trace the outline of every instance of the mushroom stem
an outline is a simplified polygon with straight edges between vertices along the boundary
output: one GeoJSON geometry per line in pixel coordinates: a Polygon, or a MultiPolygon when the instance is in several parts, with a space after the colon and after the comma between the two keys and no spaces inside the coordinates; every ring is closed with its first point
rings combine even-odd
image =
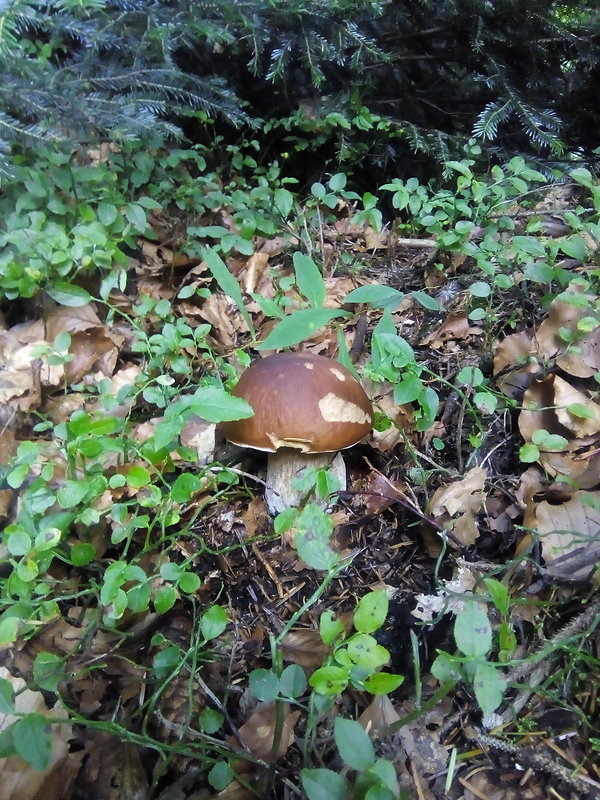
{"type": "MultiPolygon", "coordinates": [[[[275,515],[287,508],[299,506],[305,498],[305,492],[299,492],[291,486],[293,479],[301,476],[303,471],[308,468],[319,469],[330,466],[330,471],[338,480],[342,489],[346,489],[346,467],[341,453],[326,453],[306,454],[292,448],[282,448],[273,453],[269,453],[267,469],[265,498],[267,506],[271,514],[275,515]]],[[[329,503],[329,498],[314,501],[325,509],[329,503]]]]}

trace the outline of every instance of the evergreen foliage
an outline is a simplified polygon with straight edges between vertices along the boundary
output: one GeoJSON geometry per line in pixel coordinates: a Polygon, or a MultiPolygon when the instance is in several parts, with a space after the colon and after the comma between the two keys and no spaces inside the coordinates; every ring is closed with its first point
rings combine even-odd
{"type": "Polygon", "coordinates": [[[502,152],[537,151],[557,157],[569,149],[593,150],[597,125],[593,86],[600,62],[599,17],[591,2],[542,0],[519,4],[507,0],[491,3],[481,0],[218,0],[0,0],[0,169],[7,169],[14,142],[34,147],[41,140],[87,141],[98,135],[117,139],[144,139],[150,133],[178,137],[182,127],[194,137],[203,118],[220,119],[233,134],[242,126],[264,127],[300,150],[310,138],[335,144],[338,158],[380,164],[409,157],[411,150],[442,160],[457,154],[459,145],[471,133],[502,152]],[[578,103],[576,128],[567,124],[574,111],[574,97],[578,103]]]}

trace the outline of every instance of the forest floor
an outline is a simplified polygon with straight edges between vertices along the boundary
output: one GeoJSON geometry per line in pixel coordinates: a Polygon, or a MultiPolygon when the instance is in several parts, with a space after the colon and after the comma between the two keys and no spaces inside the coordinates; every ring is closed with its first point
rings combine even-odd
{"type": "MultiPolygon", "coordinates": [[[[341,559],[329,581],[299,557],[292,534],[277,534],[262,497],[266,455],[230,446],[212,421],[190,415],[181,431],[181,449],[150,457],[144,448],[169,412],[155,406],[150,392],[122,400],[120,388],[134,384],[147,364],[173,367],[182,355],[194,366],[183,388],[215,369],[231,380],[247,347],[253,360],[248,321],[200,259],[179,254],[173,242],[178,220],[156,213],[154,241],[140,238],[126,269],[126,279],[106,303],[95,300],[74,306],[18,300],[5,310],[2,462],[8,463],[23,442],[35,443],[30,478],[43,478],[64,512],[72,509],[64,495],[92,473],[110,479],[98,497],[79,498],[79,507],[100,513],[70,520],[64,551],[39,578],[41,598],[56,599],[55,611],[0,651],[6,680],[17,688],[28,685],[20,711],[54,716],[51,759],[46,771],[27,770],[17,755],[0,762],[1,799],[140,800],[294,798],[303,796],[301,768],[331,769],[354,787],[348,797],[391,798],[382,787],[367,795],[335,744],[334,719],[359,719],[380,758],[393,764],[403,799],[415,800],[532,800],[600,797],[600,597],[595,569],[600,545],[600,409],[593,379],[600,367],[600,340],[594,331],[569,350],[560,332],[582,318],[581,309],[518,284],[496,295],[485,319],[469,318],[478,271],[465,253],[441,253],[431,239],[413,240],[349,221],[349,214],[321,227],[312,257],[323,264],[326,309],[350,308],[343,299],[357,287],[382,286],[405,295],[388,308],[395,332],[411,347],[423,381],[440,399],[433,423],[423,430],[414,402],[397,403],[393,382],[375,378],[373,332],[385,313],[376,303],[353,305],[352,314],[318,329],[294,348],[336,358],[341,337],[377,412],[376,430],[344,454],[349,480],[328,514],[333,524],[331,546],[341,559]],[[331,611],[349,637],[357,604],[366,593],[384,589],[389,607],[375,638],[390,653],[385,671],[405,678],[390,694],[374,695],[352,686],[318,704],[308,688],[275,697],[250,687],[250,677],[297,664],[308,678],[332,656],[318,629],[322,613],[331,611]],[[100,596],[108,568],[116,563],[144,570],[153,597],[105,620],[113,599],[100,596]],[[473,597],[493,637],[483,651],[455,627],[468,624],[473,597]],[[126,421],[129,454],[108,445],[115,433],[93,425],[108,414],[126,421]],[[68,358],[31,357],[30,346],[53,342],[69,333],[68,358]],[[218,606],[227,612],[223,633],[213,638],[201,624],[203,613],[218,606]],[[102,380],[118,402],[110,413],[103,410],[96,388],[102,380]],[[75,449],[94,440],[101,444],[69,472],[75,449]],[[197,577],[171,591],[169,581],[182,565],[197,577]],[[199,481],[185,494],[175,480],[191,472],[199,481]],[[161,614],[152,603],[160,590],[174,602],[161,614]],[[538,431],[564,438],[564,447],[545,446],[538,431]],[[234,770],[207,781],[207,763],[234,770]],[[428,309],[411,294],[425,290],[438,305],[428,309]],[[195,353],[192,331],[212,325],[195,353]],[[68,428],[81,410],[92,427],[68,428]],[[164,344],[180,323],[184,343],[164,344]],[[62,668],[55,684],[47,677],[58,664],[62,668]],[[158,507],[170,491],[169,513],[158,507]],[[139,329],[150,344],[140,352],[139,329]],[[362,266],[348,268],[348,253],[362,266]],[[93,559],[81,557],[92,544],[93,559]]],[[[242,293],[259,340],[276,325],[255,297],[278,298],[286,278],[294,304],[294,272],[286,242],[256,238],[252,256],[223,256],[242,293]]],[[[23,509],[25,483],[2,489],[2,515],[10,527],[23,509]]],[[[138,578],[133,569],[117,587],[127,593],[138,578]]],[[[556,219],[564,199],[538,213],[556,219]]],[[[338,797],[325,786],[309,797],[338,797]]],[[[96,299],[98,286],[89,280],[81,285],[96,299]]]]}

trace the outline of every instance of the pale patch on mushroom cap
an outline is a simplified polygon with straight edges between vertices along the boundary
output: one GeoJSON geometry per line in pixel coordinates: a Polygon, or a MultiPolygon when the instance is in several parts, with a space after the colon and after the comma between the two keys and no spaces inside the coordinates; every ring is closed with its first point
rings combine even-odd
{"type": "Polygon", "coordinates": [[[345,375],[339,370],[338,370],[334,367],[330,367],[330,370],[333,375],[341,381],[344,382],[346,379],[345,375]]]}
{"type": "Polygon", "coordinates": [[[280,353],[255,362],[243,373],[233,393],[247,401],[253,409],[254,416],[244,420],[223,423],[222,428],[226,437],[235,444],[273,452],[283,447],[294,448],[306,453],[330,452],[352,446],[371,430],[373,417],[372,405],[361,385],[341,363],[325,357],[308,353],[280,353]]]}
{"type": "Polygon", "coordinates": [[[319,409],[323,418],[328,422],[371,424],[371,414],[356,404],[337,395],[330,392],[320,399],[318,402],[319,409]]]}

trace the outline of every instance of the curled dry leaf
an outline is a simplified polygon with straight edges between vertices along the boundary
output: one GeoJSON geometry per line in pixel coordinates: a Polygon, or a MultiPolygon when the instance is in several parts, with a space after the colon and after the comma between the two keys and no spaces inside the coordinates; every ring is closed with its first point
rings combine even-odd
{"type": "Polygon", "coordinates": [[[0,731],[4,731],[22,715],[36,713],[61,722],[51,727],[51,752],[48,766],[43,770],[37,770],[29,766],[18,756],[0,759],[0,783],[2,800],[33,800],[41,795],[46,800],[61,800],[68,795],[81,763],[81,755],[69,753],[69,740],[72,735],[72,727],[62,721],[68,718],[67,711],[58,704],[48,709],[43,694],[25,689],[25,683],[22,679],[13,677],[6,668],[0,666],[0,678],[10,682],[16,694],[16,707],[19,717],[8,714],[0,714],[0,731]],[[55,784],[60,777],[60,787],[55,784]],[[62,793],[57,793],[58,787],[62,793]]]}
{"type": "Polygon", "coordinates": [[[384,228],[379,231],[377,231],[371,227],[367,227],[364,232],[365,240],[365,245],[368,250],[386,249],[389,245],[390,236],[390,232],[388,228],[384,228]]]}
{"type": "Polygon", "coordinates": [[[89,755],[78,781],[78,789],[84,789],[86,797],[102,798],[102,800],[145,800],[148,793],[147,775],[143,765],[139,748],[132,743],[120,741],[115,737],[100,730],[86,730],[86,749],[89,755]]]}
{"type": "Polygon", "coordinates": [[[208,422],[197,415],[190,415],[186,420],[180,435],[181,443],[184,447],[194,448],[197,451],[198,465],[205,465],[214,460],[216,424],[208,422]]]}
{"type": "MultiPolygon", "coordinates": [[[[549,359],[556,355],[557,364],[567,373],[582,378],[590,377],[600,370],[600,327],[585,335],[577,341],[577,352],[572,349],[567,350],[567,345],[560,332],[565,328],[576,333],[579,321],[590,313],[588,309],[565,302],[564,298],[558,297],[549,305],[548,316],[539,326],[536,337],[538,350],[542,357],[549,359]]],[[[596,298],[590,295],[589,299],[592,303],[596,298]]]]}
{"type": "Polygon", "coordinates": [[[474,516],[481,510],[485,499],[484,488],[487,472],[483,467],[476,467],[467,472],[463,479],[437,489],[432,498],[430,505],[430,515],[447,530],[451,531],[454,537],[462,544],[467,546],[473,544],[479,535],[478,527],[474,516]]]}
{"type": "Polygon", "coordinates": [[[514,496],[517,502],[522,509],[526,508],[535,495],[539,494],[545,490],[547,483],[543,471],[537,466],[530,466],[520,477],[519,484],[514,492],[514,496]]]}
{"type": "Polygon", "coordinates": [[[189,256],[175,251],[170,247],[143,239],[139,243],[141,247],[141,259],[135,259],[137,269],[142,274],[154,274],[169,271],[176,267],[185,267],[193,261],[189,256]]]}
{"type": "Polygon", "coordinates": [[[329,647],[323,642],[318,631],[307,629],[301,629],[287,634],[284,638],[281,646],[283,657],[285,661],[295,663],[311,671],[319,667],[323,662],[329,653],[329,647]]]}
{"type": "Polygon", "coordinates": [[[357,281],[349,277],[331,277],[325,279],[326,291],[326,295],[322,306],[328,308],[341,308],[344,298],[358,285],[357,281]]]}
{"type": "Polygon", "coordinates": [[[533,378],[541,372],[541,366],[532,354],[536,349],[533,342],[533,331],[527,330],[506,336],[495,348],[493,367],[497,387],[508,397],[520,397],[525,389],[529,386],[533,378]]]}
{"type": "Polygon", "coordinates": [[[258,237],[255,241],[256,252],[265,253],[271,257],[279,255],[289,247],[289,242],[287,238],[283,236],[275,236],[272,238],[266,238],[258,237]]]}
{"type": "MultiPolygon", "coordinates": [[[[374,401],[379,410],[385,413],[392,423],[389,427],[381,431],[373,430],[370,435],[373,446],[382,453],[387,453],[392,451],[396,445],[403,441],[403,435],[412,433],[415,429],[414,409],[411,404],[399,405],[394,402],[393,395],[393,386],[387,382],[371,387],[376,394],[374,401]]],[[[370,387],[366,387],[368,392],[370,387]]]]}
{"type": "Polygon", "coordinates": [[[258,284],[266,270],[269,260],[269,254],[266,252],[256,252],[250,256],[246,264],[243,272],[242,281],[244,291],[248,293],[255,292],[258,284]]]}
{"type": "Polygon", "coordinates": [[[585,393],[579,392],[558,376],[552,375],[541,381],[535,381],[525,393],[523,400],[524,408],[520,413],[518,423],[521,434],[526,442],[531,442],[536,430],[546,430],[549,434],[561,436],[567,441],[560,450],[545,448],[543,442],[539,445],[540,455],[538,461],[551,477],[563,476],[577,482],[578,487],[588,489],[598,485],[598,465],[600,461],[600,453],[597,449],[599,428],[597,406],[585,393]],[[577,417],[565,408],[556,408],[560,405],[569,404],[574,401],[589,411],[591,418],[577,417]],[[592,433],[584,435],[587,426],[592,433]]]}
{"type": "Polygon", "coordinates": [[[361,714],[357,720],[371,737],[384,737],[388,732],[389,726],[401,718],[395,709],[388,695],[375,695],[373,700],[361,714]]]}
{"type": "Polygon", "coordinates": [[[215,339],[219,345],[228,351],[238,345],[239,334],[248,332],[248,326],[235,304],[227,295],[220,293],[215,293],[205,300],[201,307],[200,316],[207,322],[212,325],[211,338],[215,339]]]}
{"type": "MultiPolygon", "coordinates": [[[[239,737],[246,748],[256,757],[266,761],[270,761],[273,747],[277,716],[277,707],[275,701],[265,703],[258,703],[254,712],[239,730],[239,737]]],[[[277,759],[283,757],[295,739],[294,727],[300,716],[300,711],[294,711],[286,704],[283,711],[283,724],[275,757],[277,759]]]]}
{"type": "Polygon", "coordinates": [[[580,453],[575,451],[557,452],[546,452],[541,454],[539,462],[551,477],[566,477],[570,483],[581,489],[590,489],[598,486],[600,479],[600,450],[594,446],[583,448],[580,453]]]}
{"type": "Polygon", "coordinates": [[[437,329],[422,340],[420,344],[428,345],[433,349],[440,349],[445,342],[453,340],[461,340],[473,335],[480,335],[483,331],[479,328],[471,325],[466,313],[462,313],[455,315],[449,315],[437,329]]]}
{"type": "Polygon", "coordinates": [[[399,501],[400,484],[384,476],[376,470],[372,470],[367,477],[363,488],[365,509],[368,513],[378,515],[399,501]]]}
{"type": "Polygon", "coordinates": [[[441,487],[435,492],[431,502],[431,513],[435,516],[441,516],[446,512],[452,516],[459,512],[470,510],[476,513],[481,509],[484,497],[483,490],[488,471],[481,467],[475,467],[465,474],[464,478],[446,486],[441,487]]]}
{"type": "Polygon", "coordinates": [[[559,376],[554,376],[554,388],[555,402],[557,407],[556,414],[558,421],[571,431],[578,438],[583,438],[600,432],[600,406],[589,397],[589,395],[577,389],[559,376]],[[577,407],[580,413],[575,414],[569,407],[577,407]]]}
{"type": "Polygon", "coordinates": [[[63,378],[64,372],[63,364],[50,366],[45,359],[36,355],[36,348],[48,345],[43,324],[39,321],[16,326],[0,332],[0,404],[7,405],[16,410],[23,411],[39,406],[41,398],[41,386],[54,387],[59,385],[63,378]]]}
{"type": "MultiPolygon", "coordinates": [[[[572,437],[570,430],[559,422],[554,408],[555,402],[554,384],[556,376],[551,375],[541,380],[534,381],[524,394],[523,401],[523,409],[519,415],[518,424],[521,435],[526,442],[531,442],[534,433],[538,430],[545,430],[552,434],[560,435],[568,440],[572,437]]],[[[539,449],[544,450],[543,446],[539,449]]]]}
{"type": "Polygon", "coordinates": [[[123,341],[115,342],[114,336],[109,336],[104,328],[100,327],[90,330],[73,334],[69,348],[69,352],[73,357],[71,361],[66,364],[66,379],[69,384],[78,383],[89,373],[94,373],[94,380],[98,372],[105,377],[110,377],[114,371],[119,353],[119,348],[123,341]]]}
{"type": "Polygon", "coordinates": [[[554,575],[575,579],[587,579],[600,562],[600,492],[580,491],[575,492],[568,501],[559,505],[545,501],[535,504],[531,502],[526,515],[526,526],[535,530],[540,541],[546,570],[554,575]]]}

